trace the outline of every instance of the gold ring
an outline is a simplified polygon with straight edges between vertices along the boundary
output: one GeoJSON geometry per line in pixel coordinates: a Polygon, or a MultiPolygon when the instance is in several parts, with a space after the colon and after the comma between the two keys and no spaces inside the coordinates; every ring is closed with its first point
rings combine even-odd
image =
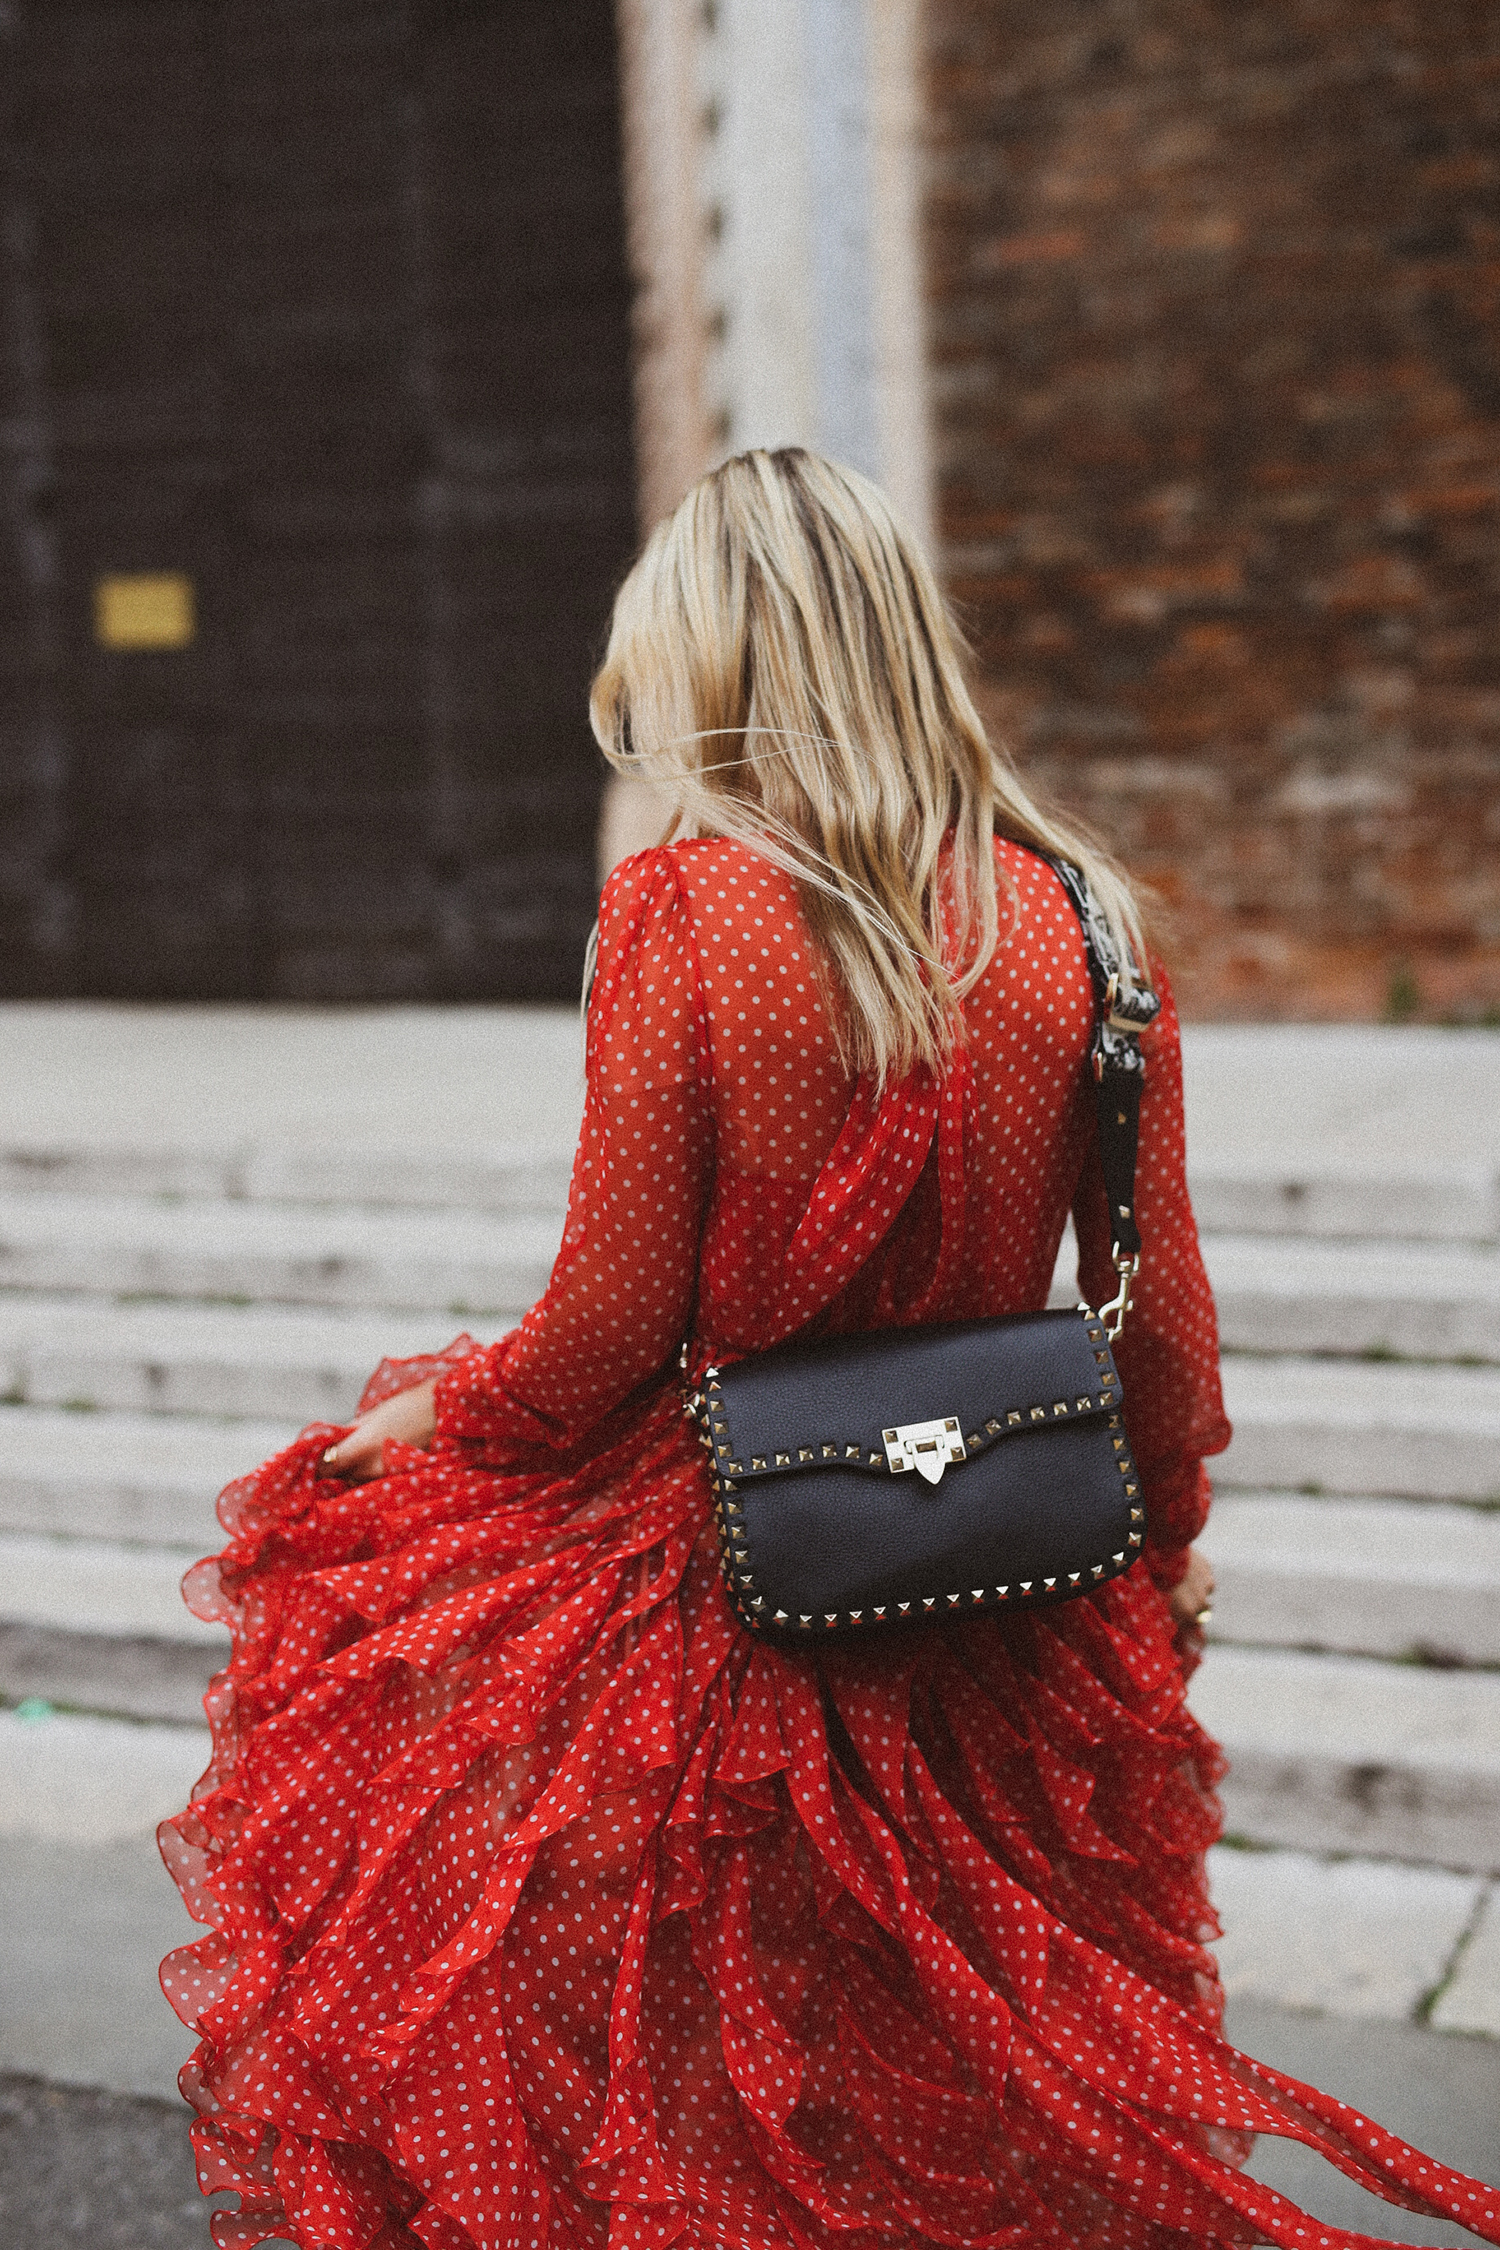
{"type": "Polygon", "coordinates": [[[322,1467],[335,1470],[337,1466],[335,1457],[338,1449],[337,1443],[324,1449],[320,1458],[322,1467]]]}

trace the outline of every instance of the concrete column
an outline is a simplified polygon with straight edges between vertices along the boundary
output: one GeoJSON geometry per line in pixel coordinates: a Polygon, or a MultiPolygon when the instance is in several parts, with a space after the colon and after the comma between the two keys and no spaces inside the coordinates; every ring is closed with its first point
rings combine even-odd
{"type": "Polygon", "coordinates": [[[924,537],[931,517],[919,234],[922,95],[921,0],[721,0],[701,34],[701,67],[706,99],[705,177],[709,215],[705,284],[714,339],[705,375],[721,455],[757,444],[805,443],[879,479],[924,537]]]}
{"type": "Polygon", "coordinates": [[[874,266],[876,226],[872,55],[869,51],[873,12],[867,0],[806,0],[803,49],[807,75],[805,108],[810,189],[812,314],[817,376],[814,407],[819,449],[875,478],[881,471],[876,395],[878,382],[874,266]]]}
{"type": "MultiPolygon", "coordinates": [[[[806,445],[876,477],[923,540],[931,533],[931,492],[920,248],[923,0],[619,0],[630,248],[637,285],[637,422],[643,528],[660,518],[707,465],[750,446],[806,445]]],[[[607,796],[600,840],[601,868],[658,837],[668,809],[642,787],[614,784],[607,796]]]]}
{"type": "Polygon", "coordinates": [[[703,280],[706,218],[703,193],[704,105],[700,82],[701,0],[618,0],[627,251],[635,290],[633,325],[636,442],[641,526],[643,533],[673,509],[710,461],[710,433],[703,378],[708,329],[703,280]]]}
{"type": "MultiPolygon", "coordinates": [[[[712,461],[712,436],[704,377],[709,335],[704,276],[708,224],[704,180],[707,133],[700,52],[704,30],[701,0],[617,0],[627,246],[635,292],[632,322],[639,525],[643,536],[670,512],[712,461]]],[[[652,785],[611,774],[601,802],[596,858],[601,881],[621,858],[660,841],[672,818],[672,803],[652,785]]]]}
{"type": "Polygon", "coordinates": [[[869,99],[872,378],[877,476],[921,541],[930,548],[934,532],[930,408],[927,368],[923,234],[925,142],[925,55],[922,0],[864,0],[869,99]]]}

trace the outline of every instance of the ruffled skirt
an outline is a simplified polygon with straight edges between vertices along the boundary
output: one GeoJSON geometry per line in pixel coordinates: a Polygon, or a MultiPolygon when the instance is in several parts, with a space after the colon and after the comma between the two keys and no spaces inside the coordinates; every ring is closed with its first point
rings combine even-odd
{"type": "Polygon", "coordinates": [[[1203,1856],[1217,1832],[1218,1752],[1189,1715],[1169,1615],[1143,1570],[1060,1609],[915,1633],[901,1642],[779,1651],[738,1628],[719,1587],[702,1454],[665,1392],[587,1461],[518,1476],[401,1448],[387,1477],[351,1491],[318,1478],[319,1429],[224,1494],[225,1553],[189,1574],[190,1606],[233,1629],[234,1658],[209,1691],[213,1762],[161,1848],[205,1937],[167,1959],[162,1984],[202,2042],[183,2073],[203,2190],[238,2190],[240,2208],[211,2222],[220,2250],[283,2236],[310,2250],[588,2250],[1038,2245],[1157,2250],[1209,2242],[1334,2246],[1365,2239],[1316,2225],[1240,2168],[1256,2133],[1290,2134],[1385,2196],[1500,2241],[1500,2195],[1458,2177],[1334,2101],[1236,2053],[1222,2041],[1203,1856]]]}

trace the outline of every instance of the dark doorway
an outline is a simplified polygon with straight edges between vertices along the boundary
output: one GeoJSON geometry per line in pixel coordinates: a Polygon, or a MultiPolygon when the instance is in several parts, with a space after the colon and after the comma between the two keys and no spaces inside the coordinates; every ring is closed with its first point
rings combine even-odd
{"type": "Polygon", "coordinates": [[[574,992],[594,899],[593,851],[601,770],[584,714],[587,678],[634,531],[615,39],[607,0],[0,0],[0,989],[14,995],[558,998],[574,992]],[[129,640],[140,574],[164,575],[176,625],[129,640]],[[126,605],[109,613],[105,581],[124,577],[126,605]]]}

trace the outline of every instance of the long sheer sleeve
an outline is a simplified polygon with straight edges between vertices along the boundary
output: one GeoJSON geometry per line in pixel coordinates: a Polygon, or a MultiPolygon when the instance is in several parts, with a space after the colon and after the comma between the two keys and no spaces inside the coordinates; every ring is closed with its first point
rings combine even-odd
{"type": "MultiPolygon", "coordinates": [[[[1165,970],[1154,964],[1163,1011],[1142,1042],[1147,1069],[1141,1108],[1136,1206],[1143,1247],[1132,1312],[1115,1352],[1125,1391],[1125,1418],[1147,1501],[1147,1563],[1157,1584],[1169,1589],[1184,1575],[1187,1548],[1203,1527],[1212,1494],[1203,1458],[1224,1449],[1230,1438],[1220,1386],[1216,1315],[1187,1189],[1179,1022],[1165,970]]],[[[1081,1291],[1095,1305],[1115,1293],[1107,1208],[1096,1146],[1085,1166],[1074,1204],[1081,1291]]]]}
{"type": "Polygon", "coordinates": [[[461,1362],[437,1384],[438,1442],[477,1441],[488,1461],[537,1446],[568,1448],[671,1358],[685,1334],[692,1309],[713,1149],[705,1025],[690,908],[670,852],[639,853],[615,870],[601,899],[598,965],[588,1013],[586,1102],[561,1249],[546,1292],[515,1332],[461,1362]]]}

